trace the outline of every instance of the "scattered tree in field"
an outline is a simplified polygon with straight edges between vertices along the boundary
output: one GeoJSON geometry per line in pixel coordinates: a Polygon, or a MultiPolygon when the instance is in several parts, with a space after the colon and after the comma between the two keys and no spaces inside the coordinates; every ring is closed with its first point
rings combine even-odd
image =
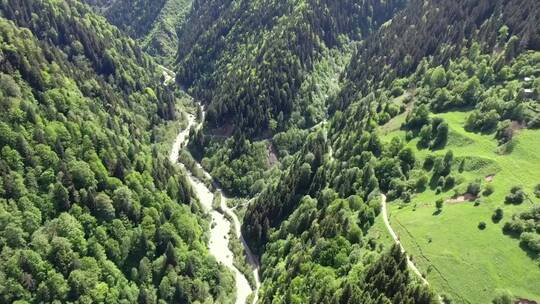
{"type": "Polygon", "coordinates": [[[430,155],[427,155],[424,161],[423,168],[427,171],[431,171],[435,163],[436,158],[432,154],[428,154],[430,155]]]}
{"type": "Polygon", "coordinates": [[[430,148],[434,149],[443,148],[446,144],[448,139],[449,129],[448,123],[444,122],[443,122],[437,126],[435,138],[434,138],[430,148]]]}
{"type": "Polygon", "coordinates": [[[489,196],[495,191],[494,186],[490,183],[488,183],[485,187],[483,193],[481,193],[485,196],[489,196]]]}
{"type": "Polygon", "coordinates": [[[449,190],[453,188],[455,185],[456,181],[454,176],[452,175],[448,175],[445,180],[444,187],[445,190],[449,190]]]}
{"type": "Polygon", "coordinates": [[[458,172],[461,173],[465,170],[466,160],[464,159],[462,159],[460,163],[458,168],[458,172]]]}
{"type": "Polygon", "coordinates": [[[432,126],[428,124],[429,125],[424,125],[421,129],[419,134],[419,138],[420,138],[418,143],[419,147],[424,148],[425,148],[429,147],[431,139],[432,130],[432,126]]]}
{"type": "Polygon", "coordinates": [[[483,221],[479,223],[478,226],[479,229],[482,230],[486,229],[486,225],[487,226],[485,222],[484,223],[483,221]]]}
{"type": "Polygon", "coordinates": [[[521,234],[520,239],[521,243],[527,248],[532,251],[536,253],[540,253],[540,234],[536,232],[525,232],[521,234]]]}
{"type": "Polygon", "coordinates": [[[446,86],[447,82],[446,77],[446,72],[444,68],[445,67],[440,66],[433,70],[431,74],[431,85],[438,88],[442,88],[442,87],[446,86]]]}
{"type": "Polygon", "coordinates": [[[525,194],[521,186],[515,186],[511,188],[510,192],[505,198],[505,203],[508,204],[516,204],[514,205],[520,204],[524,201],[525,197],[525,194]]]}
{"type": "Polygon", "coordinates": [[[481,182],[479,181],[474,181],[470,183],[469,184],[467,188],[467,193],[477,197],[481,190],[481,182]]]}
{"type": "Polygon", "coordinates": [[[439,198],[436,202],[436,208],[438,212],[442,211],[443,206],[444,202],[442,198],[440,200],[439,198]]]}
{"type": "Polygon", "coordinates": [[[429,111],[428,107],[424,104],[414,108],[409,114],[406,119],[405,125],[407,129],[414,130],[420,130],[423,126],[427,125],[430,121],[429,115],[429,111]]]}
{"type": "Polygon", "coordinates": [[[497,208],[494,212],[492,216],[492,219],[494,223],[497,223],[501,221],[503,217],[503,210],[501,208],[497,208]]]}
{"type": "Polygon", "coordinates": [[[504,144],[509,142],[513,139],[514,131],[512,127],[512,122],[509,120],[505,120],[503,121],[498,123],[495,137],[499,140],[499,144],[504,144]]]}
{"type": "Polygon", "coordinates": [[[181,94],[176,88],[163,86],[162,74],[153,60],[141,51],[137,44],[90,11],[77,0],[67,6],[55,1],[7,0],[0,8],[0,53],[4,54],[0,68],[0,117],[0,211],[2,219],[0,238],[3,256],[0,260],[0,303],[46,303],[83,302],[87,303],[188,302],[222,302],[234,294],[234,285],[229,272],[216,263],[205,249],[205,220],[187,204],[191,196],[182,173],[168,161],[164,152],[156,148],[156,136],[173,116],[181,94]],[[214,273],[211,278],[200,273],[214,273]]]}

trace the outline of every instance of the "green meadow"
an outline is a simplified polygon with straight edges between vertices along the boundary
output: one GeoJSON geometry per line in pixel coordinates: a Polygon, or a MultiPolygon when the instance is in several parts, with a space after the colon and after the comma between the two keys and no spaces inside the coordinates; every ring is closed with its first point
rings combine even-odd
{"type": "MultiPolygon", "coordinates": [[[[406,144],[415,151],[417,159],[421,161],[429,154],[444,155],[449,149],[453,151],[455,160],[452,172],[457,181],[455,188],[438,194],[428,187],[424,192],[415,194],[410,203],[395,201],[389,204],[390,220],[394,229],[399,235],[406,249],[436,291],[451,296],[455,303],[490,303],[496,293],[503,290],[507,291],[517,298],[540,300],[540,264],[538,258],[530,254],[520,247],[519,240],[503,234],[502,227],[514,214],[527,209],[534,203],[540,202],[533,194],[533,187],[540,182],[540,130],[517,129],[512,152],[505,154],[498,153],[498,144],[492,133],[488,135],[468,132],[463,128],[468,112],[449,112],[444,114],[434,115],[444,119],[450,126],[448,142],[444,149],[436,151],[417,149],[417,137],[406,144]],[[467,185],[476,180],[481,181],[482,187],[491,182],[495,191],[489,196],[480,196],[476,203],[471,201],[457,202],[448,202],[450,198],[466,192],[467,185]],[[513,186],[522,186],[528,197],[521,205],[508,205],[504,203],[505,197],[513,186]],[[498,223],[494,223],[490,218],[496,208],[503,208],[505,217],[498,223]],[[441,198],[445,200],[442,211],[438,214],[435,207],[435,201],[441,198]],[[458,173],[458,165],[465,158],[464,172],[458,173]],[[478,228],[480,222],[486,222],[486,228],[482,230],[478,228]]],[[[405,118],[403,114],[392,120],[380,129],[383,140],[389,141],[396,136],[405,139],[405,132],[398,129],[405,118]]]]}

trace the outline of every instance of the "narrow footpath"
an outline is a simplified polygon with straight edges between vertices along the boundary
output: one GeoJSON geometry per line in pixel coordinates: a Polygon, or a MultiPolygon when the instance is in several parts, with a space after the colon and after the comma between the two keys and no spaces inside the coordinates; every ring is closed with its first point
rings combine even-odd
{"type": "MultiPolygon", "coordinates": [[[[392,237],[394,241],[400,248],[402,253],[405,253],[408,267],[414,272],[424,285],[429,285],[429,282],[423,277],[421,272],[406,253],[404,248],[397,235],[391,226],[389,220],[387,209],[387,198],[385,194],[381,194],[381,207],[384,223],[388,231],[392,237]]],[[[441,304],[444,303],[440,295],[437,295],[437,299],[441,304]]]]}
{"type": "MultiPolygon", "coordinates": [[[[386,195],[381,194],[381,208],[384,222],[387,229],[392,237],[394,241],[400,248],[402,253],[405,253],[405,250],[400,241],[397,235],[391,226],[389,221],[387,209],[387,205],[386,201],[387,201],[386,195]]],[[[424,278],[419,270],[406,253],[407,263],[410,269],[419,277],[423,284],[429,285],[428,281],[424,278]]]]}

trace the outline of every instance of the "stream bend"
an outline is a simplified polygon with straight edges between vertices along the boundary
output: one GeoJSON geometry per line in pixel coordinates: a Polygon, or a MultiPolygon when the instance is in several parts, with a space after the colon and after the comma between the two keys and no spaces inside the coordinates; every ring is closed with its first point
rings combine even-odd
{"type": "MultiPolygon", "coordinates": [[[[221,189],[216,189],[217,193],[221,194],[221,208],[223,214],[213,208],[212,204],[214,195],[206,185],[198,179],[188,170],[186,170],[188,179],[198,198],[205,211],[211,215],[212,222],[208,247],[210,252],[216,259],[216,260],[232,270],[235,276],[236,292],[236,304],[242,304],[247,303],[248,296],[253,292],[254,294],[253,303],[256,303],[258,299],[258,291],[260,286],[259,269],[259,265],[257,257],[253,254],[246,242],[241,232],[241,225],[237,215],[227,205],[227,198],[223,193],[221,189]],[[229,232],[232,224],[234,227],[235,234],[241,243],[247,256],[247,260],[254,274],[256,287],[253,291],[247,279],[234,265],[234,255],[229,248],[229,232]],[[232,222],[228,218],[232,219],[232,222]]],[[[202,122],[197,123],[194,115],[188,113],[188,126],[178,134],[173,144],[169,158],[172,163],[177,163],[184,168],[184,166],[178,162],[180,150],[186,146],[189,140],[189,130],[194,127],[199,130],[202,126],[202,122]]],[[[198,162],[197,166],[208,177],[212,179],[209,173],[205,171],[198,162]]]]}

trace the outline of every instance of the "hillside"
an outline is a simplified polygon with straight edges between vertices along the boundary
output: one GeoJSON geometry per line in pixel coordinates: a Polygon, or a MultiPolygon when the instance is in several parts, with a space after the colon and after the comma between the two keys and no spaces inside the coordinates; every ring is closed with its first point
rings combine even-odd
{"type": "Polygon", "coordinates": [[[436,67],[429,70],[409,102],[412,108],[411,114],[403,113],[381,127],[382,140],[388,142],[400,142],[416,154],[418,171],[411,173],[409,185],[416,185],[416,189],[401,194],[395,193],[391,219],[403,241],[433,284],[457,300],[472,302],[481,302],[500,289],[527,299],[536,299],[540,296],[534,282],[540,280],[540,271],[534,271],[538,265],[538,236],[527,239],[519,228],[512,232],[507,228],[517,214],[533,209],[540,201],[534,194],[538,184],[538,161],[534,148],[538,143],[536,100],[528,98],[524,93],[530,86],[538,93],[538,80],[525,81],[524,79],[537,79],[540,68],[540,52],[526,52],[503,67],[499,73],[482,75],[482,62],[489,66],[499,58],[492,55],[473,55],[475,50],[470,50],[467,56],[449,66],[445,72],[447,84],[440,88],[433,87],[433,76],[442,68],[436,67]],[[426,96],[443,96],[448,93],[449,100],[459,103],[459,97],[452,94],[460,90],[456,84],[469,77],[467,70],[476,71],[479,94],[474,108],[467,109],[466,105],[442,104],[439,97],[429,100],[426,96]],[[421,104],[427,100],[431,111],[426,118],[432,125],[417,128],[418,136],[408,130],[411,121],[415,121],[421,104]],[[482,290],[468,288],[472,283],[483,286],[482,290]],[[445,171],[438,169],[439,163],[447,163],[445,171]],[[469,61],[470,56],[479,56],[473,61],[469,61]],[[479,66],[470,65],[479,61],[479,66]],[[444,133],[440,142],[437,138],[444,133]],[[432,127],[437,124],[445,127],[432,127]]]}
{"type": "Polygon", "coordinates": [[[484,52],[496,51],[501,49],[508,38],[514,36],[518,37],[513,46],[510,56],[527,49],[540,49],[540,30],[535,23],[540,17],[540,7],[533,1],[452,1],[434,0],[427,2],[415,0],[411,2],[403,12],[392,19],[391,23],[364,42],[357,50],[344,76],[344,84],[337,103],[334,107],[338,109],[344,107],[359,94],[364,95],[377,89],[379,85],[390,86],[393,80],[413,73],[425,58],[432,57],[435,64],[448,64],[451,59],[458,57],[464,47],[471,47],[472,43],[477,43],[479,48],[484,52]]]}
{"type": "Polygon", "coordinates": [[[290,137],[289,130],[308,129],[324,121],[327,113],[327,100],[339,90],[338,80],[349,59],[356,42],[368,36],[404,6],[405,1],[347,1],[343,2],[294,0],[288,1],[197,1],[180,34],[181,44],[178,54],[177,82],[206,106],[207,111],[205,128],[192,142],[191,152],[229,193],[244,196],[257,194],[268,179],[268,171],[272,169],[276,152],[289,152],[275,150],[270,140],[275,136],[284,138],[290,137]]]}
{"type": "MultiPolygon", "coordinates": [[[[538,162],[534,149],[540,145],[538,134],[538,104],[540,88],[539,35],[535,21],[540,7],[535,2],[483,1],[457,3],[445,1],[414,1],[358,47],[341,79],[341,91],[331,102],[331,112],[327,128],[323,125],[312,132],[303,146],[246,210],[243,228],[252,247],[262,255],[262,298],[265,303],[296,296],[303,302],[332,303],[319,293],[300,287],[324,282],[325,288],[315,287],[317,291],[337,289],[344,293],[356,266],[365,270],[366,256],[393,244],[381,235],[380,194],[386,194],[389,200],[390,222],[402,240],[403,245],[434,290],[443,300],[461,303],[489,303],[493,299],[540,299],[537,283],[540,279],[538,222],[535,218],[540,201],[535,195],[539,190],[538,162]]],[[[355,294],[363,294],[364,283],[358,282],[355,294]]]]}
{"type": "Polygon", "coordinates": [[[3,0],[0,9],[0,303],[89,303],[358,304],[540,303],[540,83],[540,2],[533,0],[259,0],[3,0]]]}
{"type": "MultiPolygon", "coordinates": [[[[302,86],[323,56],[330,56],[326,51],[330,49],[339,49],[354,41],[367,36],[389,19],[404,5],[405,1],[400,0],[384,1],[375,0],[363,1],[344,1],[337,3],[333,1],[294,0],[282,1],[268,0],[262,1],[225,1],[203,0],[195,4],[180,34],[181,43],[178,54],[178,82],[190,90],[191,94],[209,106],[206,120],[211,127],[227,125],[249,138],[286,129],[289,126],[301,124],[298,120],[303,118],[310,123],[308,115],[302,107],[300,92],[302,86]]],[[[324,100],[312,105],[312,114],[321,118],[325,115],[324,100]]]]}
{"type": "Polygon", "coordinates": [[[229,303],[234,299],[234,282],[231,274],[211,256],[206,249],[208,222],[201,212],[183,173],[173,166],[154,141],[169,120],[176,119],[177,93],[172,88],[163,86],[162,74],[155,63],[129,39],[77,1],[52,1],[3,1],[0,8],[0,172],[0,303],[45,303],[56,302],[89,303],[106,302],[121,303],[190,302],[199,301],[229,303]]]}
{"type": "Polygon", "coordinates": [[[94,8],[96,12],[106,17],[109,22],[115,25],[125,33],[141,42],[143,50],[164,64],[169,64],[174,60],[176,51],[179,46],[179,40],[177,34],[178,29],[182,26],[191,7],[191,0],[156,0],[152,1],[118,0],[83,0],[94,8]]]}

